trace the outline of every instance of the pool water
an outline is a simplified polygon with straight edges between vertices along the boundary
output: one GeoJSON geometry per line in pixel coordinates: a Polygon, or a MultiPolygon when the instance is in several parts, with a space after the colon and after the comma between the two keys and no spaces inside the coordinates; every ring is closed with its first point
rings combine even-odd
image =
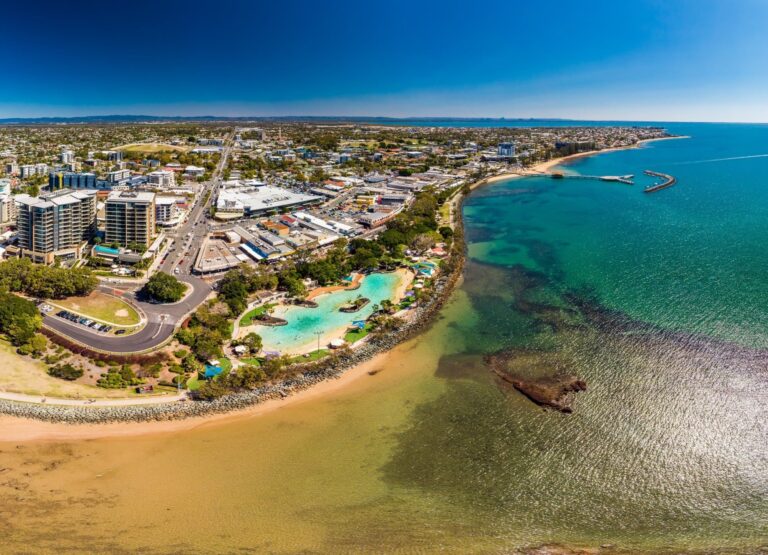
{"type": "Polygon", "coordinates": [[[275,327],[257,326],[256,331],[262,337],[265,350],[279,351],[283,353],[296,351],[316,345],[317,334],[321,334],[321,347],[331,338],[340,337],[354,321],[367,319],[372,313],[374,305],[379,304],[384,300],[393,300],[401,278],[398,273],[376,273],[364,277],[358,289],[334,292],[315,298],[318,308],[311,308],[299,306],[292,306],[276,310],[274,315],[289,321],[288,325],[275,327]],[[369,303],[357,312],[351,313],[342,313],[338,309],[359,296],[370,299],[369,303]]]}

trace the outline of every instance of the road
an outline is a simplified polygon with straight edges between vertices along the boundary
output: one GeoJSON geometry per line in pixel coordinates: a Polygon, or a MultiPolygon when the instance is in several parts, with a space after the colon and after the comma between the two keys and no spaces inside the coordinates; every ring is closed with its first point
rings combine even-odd
{"type": "Polygon", "coordinates": [[[99,288],[105,292],[118,295],[131,302],[144,312],[147,318],[147,324],[136,333],[121,336],[100,333],[81,325],[50,315],[44,317],[44,326],[97,350],[120,354],[128,354],[149,350],[162,344],[172,336],[183,318],[196,309],[211,294],[212,288],[208,283],[192,274],[192,267],[197,253],[207,233],[207,216],[221,184],[221,177],[232,148],[233,133],[227,137],[223,153],[210,181],[205,183],[185,223],[178,228],[173,244],[164,262],[160,266],[158,270],[172,274],[178,265],[179,272],[175,277],[192,287],[192,291],[177,304],[153,304],[136,299],[136,291],[121,289],[102,284],[99,288]]]}

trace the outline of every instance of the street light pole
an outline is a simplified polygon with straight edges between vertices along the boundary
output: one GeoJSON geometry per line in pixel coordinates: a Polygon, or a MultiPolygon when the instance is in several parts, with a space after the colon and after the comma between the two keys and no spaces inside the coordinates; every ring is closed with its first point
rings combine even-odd
{"type": "Polygon", "coordinates": [[[313,332],[316,336],[317,334],[317,351],[316,351],[319,355],[320,347],[320,338],[322,334],[322,331],[315,331],[317,332],[313,332]]]}

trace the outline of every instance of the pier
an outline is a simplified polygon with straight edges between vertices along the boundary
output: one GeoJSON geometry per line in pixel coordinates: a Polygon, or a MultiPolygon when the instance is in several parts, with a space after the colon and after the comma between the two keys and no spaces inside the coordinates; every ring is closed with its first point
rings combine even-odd
{"type": "Polygon", "coordinates": [[[633,179],[634,175],[613,176],[611,175],[604,176],[586,175],[566,175],[560,172],[554,172],[548,175],[555,179],[561,179],[565,178],[572,179],[585,179],[624,183],[628,185],[634,185],[633,179]]]}
{"type": "Polygon", "coordinates": [[[652,171],[650,170],[645,170],[644,174],[654,177],[663,178],[661,179],[665,180],[660,183],[646,187],[644,190],[645,193],[651,193],[673,186],[677,181],[675,177],[671,175],[652,171]]]}

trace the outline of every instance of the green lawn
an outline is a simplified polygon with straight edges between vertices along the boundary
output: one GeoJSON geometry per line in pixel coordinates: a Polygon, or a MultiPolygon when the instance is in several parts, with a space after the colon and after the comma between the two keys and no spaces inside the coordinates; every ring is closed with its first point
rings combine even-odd
{"type": "Polygon", "coordinates": [[[196,373],[190,377],[186,383],[186,386],[189,391],[194,391],[198,390],[201,384],[199,378],[198,373],[196,373]]]}
{"type": "Polygon", "coordinates": [[[246,313],[240,320],[240,325],[243,326],[251,325],[254,318],[262,315],[272,308],[277,305],[273,303],[269,303],[264,305],[257,307],[246,313]]]}
{"type": "Polygon", "coordinates": [[[218,359],[220,363],[221,369],[222,367],[222,373],[219,375],[226,375],[231,371],[232,367],[232,362],[227,358],[223,357],[218,359]]]}
{"type": "Polygon", "coordinates": [[[350,331],[345,334],[344,339],[348,344],[352,344],[368,335],[371,330],[370,324],[366,323],[365,328],[361,329],[350,331]]]}
{"type": "Polygon", "coordinates": [[[330,354],[330,349],[321,349],[318,351],[313,351],[307,356],[301,355],[293,357],[290,360],[291,363],[309,362],[316,361],[330,354]]]}
{"type": "Polygon", "coordinates": [[[82,297],[71,297],[61,300],[51,301],[52,304],[92,319],[121,326],[133,326],[140,323],[140,316],[133,307],[124,301],[114,296],[103,293],[99,291],[94,291],[90,295],[82,297]]]}

